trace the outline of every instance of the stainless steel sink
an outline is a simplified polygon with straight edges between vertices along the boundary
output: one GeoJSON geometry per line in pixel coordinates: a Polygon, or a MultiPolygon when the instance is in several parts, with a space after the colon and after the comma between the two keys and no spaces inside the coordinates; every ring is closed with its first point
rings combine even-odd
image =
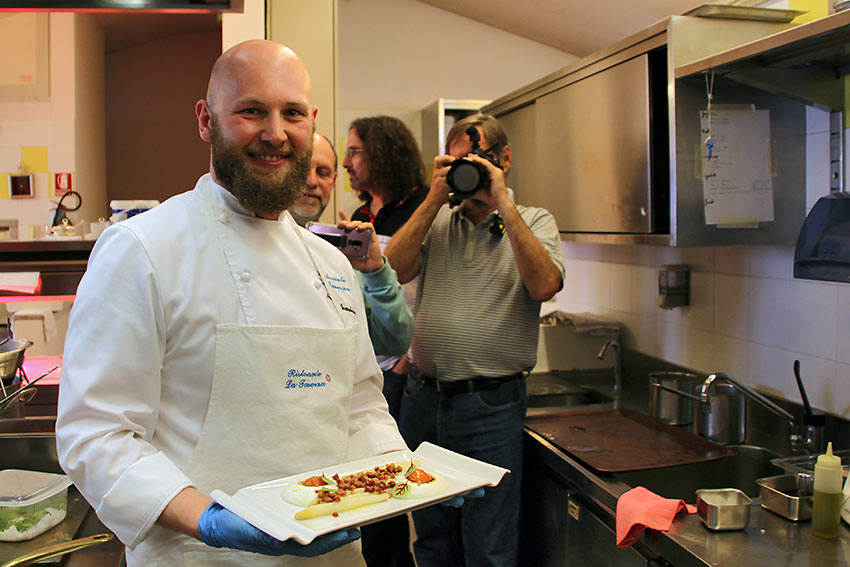
{"type": "Polygon", "coordinates": [[[618,473],[614,473],[614,477],[632,487],[642,486],[659,495],[668,498],[682,499],[689,503],[696,503],[695,490],[707,488],[737,488],[751,497],[758,497],[758,488],[755,481],[760,478],[781,474],[781,470],[769,461],[780,456],[775,453],[761,447],[746,445],[729,446],[737,453],[721,459],[693,464],[618,473]]]}
{"type": "Polygon", "coordinates": [[[526,380],[529,414],[538,414],[547,410],[560,411],[571,408],[592,406],[597,407],[612,407],[614,399],[610,396],[593,388],[586,387],[553,373],[530,374],[526,380]]]}
{"type": "Polygon", "coordinates": [[[62,473],[58,460],[55,442],[55,417],[41,417],[37,418],[0,419],[0,470],[7,469],[22,469],[46,472],[62,473]]]}

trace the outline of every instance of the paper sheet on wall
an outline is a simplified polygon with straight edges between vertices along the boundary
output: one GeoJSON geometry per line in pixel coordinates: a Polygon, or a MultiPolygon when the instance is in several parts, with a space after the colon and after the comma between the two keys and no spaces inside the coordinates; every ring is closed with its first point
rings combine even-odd
{"type": "Polygon", "coordinates": [[[770,153],[770,119],[769,110],[731,110],[714,109],[700,111],[700,119],[703,141],[700,152],[702,161],[704,203],[706,224],[722,227],[757,227],[759,222],[774,221],[773,192],[770,153]]]}

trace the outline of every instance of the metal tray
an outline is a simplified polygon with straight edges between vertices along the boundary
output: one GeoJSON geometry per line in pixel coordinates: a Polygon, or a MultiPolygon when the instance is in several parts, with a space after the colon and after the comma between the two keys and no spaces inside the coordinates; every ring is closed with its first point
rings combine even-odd
{"type": "MultiPolygon", "coordinates": [[[[795,456],[778,458],[771,461],[772,464],[782,469],[788,474],[803,474],[810,475],[814,474],[814,468],[817,460],[818,454],[813,454],[809,455],[799,455],[795,456]]],[[[835,451],[832,453],[841,459],[842,468],[843,470],[842,474],[845,480],[850,472],[850,450],[844,449],[835,451]]]]}
{"type": "Polygon", "coordinates": [[[621,409],[607,409],[587,411],[574,411],[527,417],[526,422],[527,427],[593,468],[602,472],[620,472],[650,469],[715,460],[735,454],[733,450],[679,428],[664,423],[637,411],[621,409]]]}
{"type": "Polygon", "coordinates": [[[745,528],[749,522],[750,510],[752,500],[740,490],[729,488],[722,489],[711,489],[697,490],[697,513],[709,529],[717,531],[740,530],[745,528]]]}
{"type": "Polygon", "coordinates": [[[798,10],[770,8],[708,3],[699,6],[684,13],[685,16],[692,16],[714,18],[735,19],[759,21],[783,23],[789,23],[795,18],[808,12],[798,10]]]}
{"type": "Polygon", "coordinates": [[[757,479],[761,506],[785,518],[795,522],[800,521],[810,520],[812,516],[813,494],[813,479],[811,475],[795,474],[781,475],[757,479]]]}

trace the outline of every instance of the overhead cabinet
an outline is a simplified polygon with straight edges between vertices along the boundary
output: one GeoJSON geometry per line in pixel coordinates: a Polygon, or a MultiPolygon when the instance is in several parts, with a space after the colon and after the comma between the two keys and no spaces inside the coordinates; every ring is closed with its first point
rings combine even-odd
{"type": "Polygon", "coordinates": [[[501,98],[482,109],[498,117],[507,130],[515,151],[509,181],[521,204],[545,207],[554,214],[564,238],[577,241],[641,243],[681,246],[731,244],[793,244],[805,216],[807,109],[841,110],[843,80],[834,59],[830,71],[804,65],[824,49],[850,43],[850,11],[801,26],[784,23],[673,16],[629,38],[501,98]],[[808,59],[801,56],[777,69],[769,54],[793,49],[793,44],[808,41],[808,59]],[[711,159],[706,143],[710,137],[717,148],[729,148],[722,163],[711,159]],[[738,148],[732,142],[736,133],[751,141],[738,148]],[[711,98],[711,134],[706,132],[709,94],[711,98]]]}
{"type": "Polygon", "coordinates": [[[650,215],[651,183],[650,157],[652,145],[650,140],[649,67],[648,54],[644,54],[609,69],[546,94],[536,100],[537,158],[540,164],[552,164],[558,167],[539,167],[540,188],[573,187],[587,190],[557,191],[540,190],[536,195],[538,202],[557,216],[559,222],[575,231],[645,233],[651,232],[652,224],[650,215]]]}

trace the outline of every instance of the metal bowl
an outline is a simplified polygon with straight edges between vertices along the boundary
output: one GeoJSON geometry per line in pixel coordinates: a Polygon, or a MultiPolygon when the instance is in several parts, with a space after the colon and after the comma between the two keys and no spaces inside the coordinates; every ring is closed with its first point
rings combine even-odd
{"type": "Polygon", "coordinates": [[[705,489],[697,490],[697,512],[705,524],[709,529],[721,531],[730,530],[739,530],[745,528],[749,522],[750,510],[752,500],[740,490],[728,488],[722,489],[705,489]]]}
{"type": "Polygon", "coordinates": [[[0,379],[2,379],[4,385],[10,385],[14,378],[18,369],[23,363],[25,350],[34,344],[33,342],[25,339],[9,339],[0,346],[0,379]]]}
{"type": "Polygon", "coordinates": [[[756,483],[759,488],[759,495],[761,506],[791,521],[801,521],[810,520],[812,516],[813,492],[813,476],[804,474],[787,474],[757,479],[756,483]]]}

